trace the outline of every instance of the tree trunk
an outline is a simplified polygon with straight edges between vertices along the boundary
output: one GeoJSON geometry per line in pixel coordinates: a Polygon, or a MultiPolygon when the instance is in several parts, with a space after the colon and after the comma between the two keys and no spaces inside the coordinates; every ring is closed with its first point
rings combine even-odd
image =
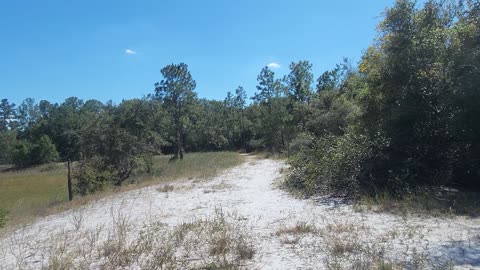
{"type": "Polygon", "coordinates": [[[179,154],[180,160],[183,160],[184,155],[183,138],[183,132],[180,132],[179,139],[179,146],[178,144],[179,154]]]}
{"type": "Polygon", "coordinates": [[[242,107],[241,114],[241,148],[243,149],[242,152],[245,153],[246,153],[246,148],[245,135],[244,118],[244,112],[242,107]]]}
{"type": "Polygon", "coordinates": [[[287,142],[287,158],[290,158],[290,145],[289,144],[291,143],[287,142]]]}
{"type": "Polygon", "coordinates": [[[68,181],[68,193],[69,201],[72,201],[73,199],[72,185],[71,174],[71,163],[70,159],[67,159],[67,165],[68,171],[67,175],[68,181]]]}

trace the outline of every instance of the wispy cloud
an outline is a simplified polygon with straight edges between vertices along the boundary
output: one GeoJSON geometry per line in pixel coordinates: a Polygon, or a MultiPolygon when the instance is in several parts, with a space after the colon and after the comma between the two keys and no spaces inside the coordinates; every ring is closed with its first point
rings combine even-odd
{"type": "Polygon", "coordinates": [[[272,62],[267,65],[269,68],[276,69],[280,68],[282,66],[278,63],[276,62],[272,62]]]}
{"type": "Polygon", "coordinates": [[[126,49],[125,52],[126,54],[133,55],[137,54],[137,52],[131,49],[126,49]]]}

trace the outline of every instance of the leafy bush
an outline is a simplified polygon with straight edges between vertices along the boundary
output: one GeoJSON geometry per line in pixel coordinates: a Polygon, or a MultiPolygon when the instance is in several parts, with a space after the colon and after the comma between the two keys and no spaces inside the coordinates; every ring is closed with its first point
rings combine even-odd
{"type": "Polygon", "coordinates": [[[130,100],[122,103],[108,114],[95,116],[80,132],[82,139],[80,145],[83,157],[73,177],[77,180],[78,192],[83,195],[93,192],[98,189],[103,189],[105,185],[114,185],[119,186],[133,174],[139,172],[150,172],[152,167],[152,155],[159,152],[160,146],[164,143],[157,129],[156,121],[162,117],[156,109],[157,103],[147,100],[130,100]]]}
{"type": "Polygon", "coordinates": [[[0,134],[0,149],[2,149],[2,151],[0,151],[0,164],[11,164],[13,161],[13,156],[14,146],[16,142],[16,132],[6,131],[1,131],[0,134]]]}
{"type": "Polygon", "coordinates": [[[32,144],[26,141],[20,141],[14,146],[13,155],[13,160],[14,164],[18,167],[24,167],[30,165],[31,165],[31,149],[33,148],[32,144]]]}
{"type": "Polygon", "coordinates": [[[8,212],[5,210],[0,208],[0,228],[4,227],[7,221],[7,216],[8,212]]]}
{"type": "Polygon", "coordinates": [[[98,157],[94,157],[87,160],[80,161],[78,165],[74,168],[72,176],[76,181],[75,186],[77,194],[84,195],[90,194],[92,193],[103,190],[107,187],[112,185],[115,180],[115,176],[112,168],[103,165],[104,161],[103,161],[98,157]]]}
{"type": "Polygon", "coordinates": [[[307,123],[307,127],[316,137],[310,147],[303,147],[292,159],[293,170],[287,183],[291,187],[303,189],[308,193],[323,192],[352,195],[364,192],[374,195],[385,192],[397,197],[413,194],[419,188],[448,186],[480,189],[478,178],[480,174],[480,123],[478,119],[480,95],[478,89],[480,74],[479,64],[480,40],[479,22],[480,6],[479,2],[469,2],[462,6],[448,5],[441,1],[429,1],[420,9],[413,1],[401,0],[385,12],[385,19],[379,26],[380,31],[376,44],[370,47],[363,56],[358,72],[351,72],[338,84],[329,82],[330,72],[323,77],[320,85],[334,90],[321,90],[311,103],[312,116],[307,123]]]}
{"type": "Polygon", "coordinates": [[[310,147],[313,142],[316,138],[314,136],[308,133],[299,133],[290,143],[289,148],[290,154],[297,154],[299,153],[307,147],[310,147]]]}
{"type": "Polygon", "coordinates": [[[291,188],[304,190],[307,194],[324,193],[350,196],[357,194],[360,189],[360,181],[363,171],[362,165],[371,154],[368,142],[365,137],[347,133],[346,135],[337,137],[330,135],[318,139],[309,147],[305,148],[291,159],[291,163],[294,168],[288,178],[286,184],[291,188]]]}
{"type": "Polygon", "coordinates": [[[81,160],[73,171],[73,178],[75,181],[76,192],[81,195],[85,195],[100,191],[108,187],[121,185],[125,179],[129,177],[132,173],[151,172],[153,163],[152,156],[143,153],[142,155],[132,156],[118,162],[118,164],[113,164],[106,157],[98,156],[94,156],[90,158],[81,160]]]}
{"type": "Polygon", "coordinates": [[[15,146],[13,153],[13,160],[16,166],[20,167],[24,167],[32,165],[38,165],[48,163],[59,159],[59,155],[57,151],[55,146],[50,138],[46,135],[43,135],[33,144],[27,141],[19,141],[15,146]]]}
{"type": "Polygon", "coordinates": [[[44,135],[39,138],[39,139],[33,146],[31,150],[31,163],[36,165],[41,164],[43,164],[58,160],[59,158],[59,154],[57,151],[55,146],[49,136],[45,135],[44,135]]]}

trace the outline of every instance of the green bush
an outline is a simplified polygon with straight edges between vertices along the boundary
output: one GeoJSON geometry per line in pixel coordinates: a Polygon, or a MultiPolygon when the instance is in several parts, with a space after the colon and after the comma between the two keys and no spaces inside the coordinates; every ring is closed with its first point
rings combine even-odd
{"type": "Polygon", "coordinates": [[[457,188],[480,189],[480,141],[479,100],[480,71],[479,67],[480,37],[479,25],[480,3],[473,1],[460,6],[450,5],[442,1],[428,1],[422,8],[409,0],[400,0],[385,12],[385,20],[379,24],[379,35],[375,44],[370,47],[363,56],[358,71],[348,71],[337,88],[331,81],[331,72],[321,78],[319,91],[310,104],[311,116],[306,126],[310,132],[316,136],[310,146],[301,148],[291,160],[292,172],[287,183],[291,187],[304,190],[308,193],[320,192],[353,195],[363,192],[374,195],[386,192],[393,197],[408,197],[418,189],[429,188],[435,189],[447,186],[457,188]],[[328,86],[334,90],[324,90],[328,86]]]}
{"type": "Polygon", "coordinates": [[[43,135],[33,144],[27,141],[20,141],[15,145],[13,153],[13,158],[14,164],[18,167],[24,167],[32,165],[38,165],[47,163],[52,162],[58,160],[59,156],[55,146],[52,141],[47,135],[43,135]]]}
{"type": "Polygon", "coordinates": [[[73,170],[73,175],[72,175],[75,180],[75,192],[83,196],[85,195],[94,193],[94,192],[103,190],[108,187],[112,185],[115,180],[115,176],[112,169],[107,166],[103,166],[104,162],[101,158],[97,157],[92,158],[87,160],[81,160],[78,164],[73,170]]]}
{"type": "Polygon", "coordinates": [[[31,165],[31,154],[32,144],[26,141],[20,141],[14,146],[13,155],[13,160],[14,164],[18,167],[23,167],[31,165]]]}
{"type": "Polygon", "coordinates": [[[362,178],[363,171],[362,166],[371,154],[371,149],[369,144],[364,136],[347,133],[346,135],[337,137],[332,135],[328,135],[319,139],[312,143],[310,147],[306,147],[291,159],[291,163],[294,168],[288,178],[286,183],[289,187],[302,190],[309,194],[319,193],[340,195],[347,196],[353,196],[360,191],[360,187],[359,183],[362,178]]]}
{"type": "Polygon", "coordinates": [[[0,149],[3,151],[0,151],[0,164],[11,164],[13,161],[13,156],[14,146],[16,142],[16,132],[8,131],[1,131],[0,134],[0,149]]]}
{"type": "Polygon", "coordinates": [[[8,212],[5,210],[0,208],[0,228],[1,228],[5,226],[8,219],[7,220],[7,216],[8,212]]]}
{"type": "Polygon", "coordinates": [[[147,154],[141,154],[143,155],[132,156],[121,160],[116,164],[112,164],[108,157],[94,156],[88,159],[81,160],[73,170],[73,176],[75,183],[76,192],[82,196],[103,190],[108,187],[121,185],[124,181],[132,175],[146,172],[151,173],[152,172],[153,160],[151,155],[147,154]]]}
{"type": "Polygon", "coordinates": [[[51,139],[46,135],[44,135],[40,137],[40,138],[33,146],[31,149],[31,161],[32,165],[36,165],[43,164],[58,160],[59,156],[59,154],[56,149],[56,148],[51,139]]]}
{"type": "Polygon", "coordinates": [[[314,136],[308,133],[300,133],[290,142],[289,149],[289,153],[294,155],[299,153],[306,148],[311,146],[315,138],[314,136]]]}

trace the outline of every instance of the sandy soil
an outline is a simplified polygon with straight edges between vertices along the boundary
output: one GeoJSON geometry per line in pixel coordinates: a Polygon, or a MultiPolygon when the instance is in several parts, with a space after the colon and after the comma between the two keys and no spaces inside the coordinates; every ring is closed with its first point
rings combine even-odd
{"type": "Polygon", "coordinates": [[[384,257],[394,260],[401,260],[417,253],[425,256],[432,262],[440,264],[447,262],[459,269],[480,269],[480,220],[466,217],[444,218],[407,217],[369,212],[357,212],[349,205],[336,200],[319,198],[304,200],[297,199],[277,188],[275,184],[286,165],[282,161],[249,159],[247,162],[212,179],[200,180],[191,179],[173,183],[173,192],[158,192],[160,185],[123,193],[97,201],[79,210],[70,211],[40,219],[32,224],[6,232],[0,239],[0,269],[16,269],[20,259],[28,269],[39,269],[48,259],[48,254],[44,254],[53,234],[68,231],[75,232],[75,221],[81,217],[83,229],[92,229],[102,226],[110,226],[114,220],[113,211],[121,211],[128,217],[131,223],[139,227],[147,220],[154,218],[172,226],[196,217],[211,215],[218,207],[229,213],[236,213],[248,222],[248,228],[255,244],[256,254],[248,269],[323,269],[330,258],[328,241],[336,236],[355,237],[355,241],[375,249],[382,245],[381,251],[384,257]],[[297,224],[310,224],[316,228],[316,233],[296,234],[283,234],[278,232],[297,224]]]}

